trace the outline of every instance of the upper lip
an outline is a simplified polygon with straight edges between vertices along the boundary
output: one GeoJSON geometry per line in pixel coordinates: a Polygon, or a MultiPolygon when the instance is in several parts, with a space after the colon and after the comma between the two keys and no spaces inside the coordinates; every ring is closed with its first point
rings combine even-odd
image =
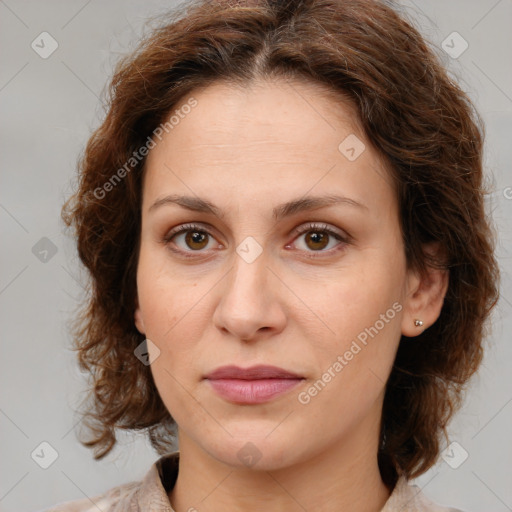
{"type": "Polygon", "coordinates": [[[247,380],[270,379],[298,379],[302,378],[301,376],[278,367],[266,365],[258,365],[247,368],[243,368],[233,365],[219,367],[205,376],[206,379],[214,380],[217,379],[234,379],[247,380]]]}

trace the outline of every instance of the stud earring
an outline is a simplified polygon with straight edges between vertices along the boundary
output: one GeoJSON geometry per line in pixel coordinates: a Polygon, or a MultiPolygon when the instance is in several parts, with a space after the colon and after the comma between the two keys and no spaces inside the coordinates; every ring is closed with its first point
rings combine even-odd
{"type": "Polygon", "coordinates": [[[418,319],[415,319],[414,324],[416,327],[420,327],[423,326],[423,321],[418,319]]]}

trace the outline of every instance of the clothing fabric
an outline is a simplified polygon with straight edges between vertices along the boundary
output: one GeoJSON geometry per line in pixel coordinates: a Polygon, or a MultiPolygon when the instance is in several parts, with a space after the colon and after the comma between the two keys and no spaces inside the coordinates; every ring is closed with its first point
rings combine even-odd
{"type": "MultiPolygon", "coordinates": [[[[179,451],[163,456],[154,463],[142,481],[129,483],[113,488],[99,496],[58,504],[42,512],[101,512],[175,512],[168,499],[168,493],[174,486],[177,478],[179,461],[179,451]]],[[[463,512],[456,509],[437,506],[429,500],[425,496],[417,486],[409,485],[405,479],[399,479],[392,493],[381,512],[463,512]]]]}

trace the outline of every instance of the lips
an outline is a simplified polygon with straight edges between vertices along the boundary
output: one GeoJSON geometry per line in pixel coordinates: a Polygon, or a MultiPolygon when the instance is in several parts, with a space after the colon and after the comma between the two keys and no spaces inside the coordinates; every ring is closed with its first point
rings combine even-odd
{"type": "Polygon", "coordinates": [[[233,365],[221,367],[208,374],[206,378],[210,380],[225,379],[255,380],[266,379],[300,379],[304,377],[291,372],[289,372],[279,367],[264,365],[259,365],[244,369],[233,365]]]}
{"type": "Polygon", "coordinates": [[[285,393],[297,385],[303,380],[302,376],[274,366],[265,366],[261,365],[244,369],[236,366],[227,366],[221,367],[208,374],[205,378],[217,394],[226,400],[238,404],[258,404],[267,402],[285,393]]]}

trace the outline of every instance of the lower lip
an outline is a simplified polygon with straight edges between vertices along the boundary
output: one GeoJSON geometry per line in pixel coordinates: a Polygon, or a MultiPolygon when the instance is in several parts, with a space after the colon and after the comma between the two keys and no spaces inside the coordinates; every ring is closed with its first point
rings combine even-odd
{"type": "Polygon", "coordinates": [[[252,380],[230,379],[223,379],[209,380],[212,387],[218,394],[229,401],[241,404],[257,404],[266,402],[286,392],[295,386],[303,380],[298,378],[296,379],[270,379],[252,380]]]}

